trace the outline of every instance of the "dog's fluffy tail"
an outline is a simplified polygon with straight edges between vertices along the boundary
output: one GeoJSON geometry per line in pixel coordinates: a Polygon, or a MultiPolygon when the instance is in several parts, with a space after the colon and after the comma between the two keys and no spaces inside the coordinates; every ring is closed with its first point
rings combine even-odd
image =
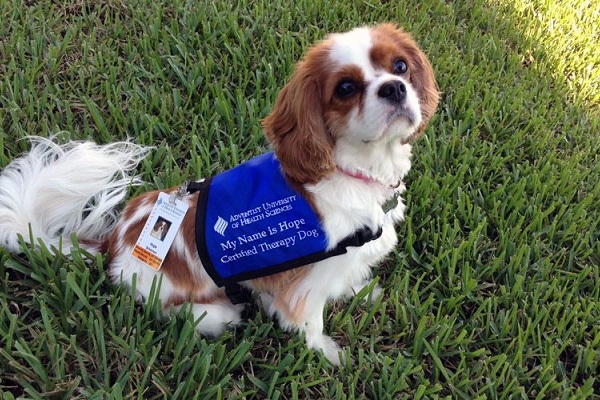
{"type": "Polygon", "coordinates": [[[123,201],[129,185],[141,183],[139,179],[131,174],[150,149],[126,141],[101,146],[91,142],[70,142],[58,145],[53,139],[31,137],[32,148],[30,152],[10,163],[0,175],[0,245],[12,252],[20,252],[19,234],[28,243],[33,236],[35,244],[39,238],[48,246],[62,247],[62,252],[69,253],[72,245],[70,235],[75,234],[83,247],[95,253],[115,226],[118,214],[117,205],[123,201]]]}

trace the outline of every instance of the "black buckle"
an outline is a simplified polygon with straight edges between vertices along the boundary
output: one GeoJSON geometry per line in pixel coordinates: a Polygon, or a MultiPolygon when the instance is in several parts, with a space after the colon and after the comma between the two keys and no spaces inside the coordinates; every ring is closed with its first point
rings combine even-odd
{"type": "Polygon", "coordinates": [[[203,186],[203,182],[189,182],[187,185],[187,193],[192,194],[201,190],[202,186],[203,186]]]}
{"type": "Polygon", "coordinates": [[[373,240],[377,239],[381,236],[383,231],[382,226],[379,226],[377,232],[373,232],[370,228],[366,227],[356,232],[356,235],[358,239],[359,246],[361,246],[373,240]]]}

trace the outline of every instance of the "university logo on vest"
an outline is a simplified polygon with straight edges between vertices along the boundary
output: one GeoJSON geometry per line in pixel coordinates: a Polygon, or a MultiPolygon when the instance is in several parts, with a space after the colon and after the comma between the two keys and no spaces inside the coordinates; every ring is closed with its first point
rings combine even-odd
{"type": "Polygon", "coordinates": [[[219,233],[220,235],[225,236],[225,230],[228,226],[228,222],[224,219],[219,216],[216,223],[215,222],[214,228],[215,232],[219,233]]]}

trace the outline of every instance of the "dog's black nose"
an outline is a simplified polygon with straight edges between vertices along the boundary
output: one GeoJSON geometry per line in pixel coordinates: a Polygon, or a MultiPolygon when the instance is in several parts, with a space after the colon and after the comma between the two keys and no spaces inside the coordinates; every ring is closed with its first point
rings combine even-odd
{"type": "Polygon", "coordinates": [[[399,103],[403,102],[406,97],[407,92],[405,84],[398,80],[393,81],[389,81],[381,85],[378,91],[378,96],[391,102],[395,103],[399,103]]]}

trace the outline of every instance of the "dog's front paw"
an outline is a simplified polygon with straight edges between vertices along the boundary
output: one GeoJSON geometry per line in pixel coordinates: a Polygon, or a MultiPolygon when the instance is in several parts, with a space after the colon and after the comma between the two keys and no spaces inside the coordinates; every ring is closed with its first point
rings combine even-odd
{"type": "Polygon", "coordinates": [[[382,295],[383,291],[382,287],[378,284],[374,284],[371,291],[362,292],[364,289],[372,285],[373,281],[372,279],[366,279],[356,284],[351,287],[351,291],[352,291],[351,295],[356,296],[360,294],[361,298],[364,302],[373,301],[379,298],[380,295],[382,295]]]}
{"type": "Polygon", "coordinates": [[[338,367],[344,360],[344,354],[341,347],[330,337],[326,335],[322,334],[317,337],[307,337],[307,344],[309,348],[316,350],[320,350],[330,363],[338,367]]]}
{"type": "Polygon", "coordinates": [[[323,347],[320,349],[329,362],[338,367],[344,360],[344,354],[341,347],[330,337],[326,335],[323,335],[323,347]]]}
{"type": "Polygon", "coordinates": [[[398,199],[396,206],[386,212],[385,217],[385,222],[387,223],[394,224],[404,220],[404,216],[406,207],[402,200],[403,199],[398,199]]]}

